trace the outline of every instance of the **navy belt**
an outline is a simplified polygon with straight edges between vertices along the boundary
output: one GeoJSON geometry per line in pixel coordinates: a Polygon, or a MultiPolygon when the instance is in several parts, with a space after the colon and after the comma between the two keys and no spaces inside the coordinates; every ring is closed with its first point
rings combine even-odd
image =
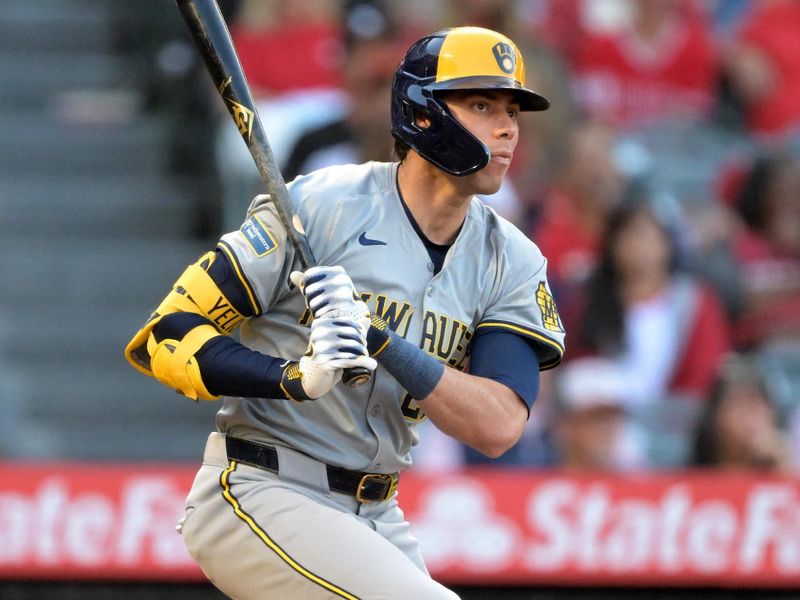
{"type": "MultiPolygon", "coordinates": [[[[394,493],[397,487],[398,475],[352,471],[339,467],[326,464],[328,484],[331,490],[355,496],[358,501],[362,503],[378,502],[388,500],[394,493]]],[[[279,463],[277,450],[272,446],[226,435],[226,448],[228,459],[236,461],[275,473],[279,473],[279,463]]]]}

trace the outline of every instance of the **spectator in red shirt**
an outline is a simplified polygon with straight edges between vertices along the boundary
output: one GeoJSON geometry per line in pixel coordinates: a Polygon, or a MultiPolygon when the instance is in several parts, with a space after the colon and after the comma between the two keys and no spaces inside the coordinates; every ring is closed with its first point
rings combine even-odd
{"type": "Polygon", "coordinates": [[[610,127],[597,121],[589,121],[577,126],[571,131],[562,166],[554,184],[541,201],[541,216],[529,234],[548,259],[548,275],[552,288],[565,319],[570,311],[568,304],[592,272],[596,264],[601,239],[609,211],[621,200],[625,179],[612,158],[612,148],[614,144],[614,133],[610,127]]]}
{"type": "Polygon", "coordinates": [[[756,2],[726,60],[726,70],[736,93],[744,106],[745,117],[750,130],[759,136],[780,136],[797,131],[800,121],[800,53],[798,49],[798,33],[800,29],[800,3],[795,0],[765,0],[756,2]]]}
{"type": "Polygon", "coordinates": [[[590,32],[579,48],[574,62],[575,91],[577,103],[587,114],[604,118],[621,127],[632,128],[672,117],[693,119],[705,117],[712,107],[716,94],[718,61],[708,25],[699,13],[683,0],[649,0],[630,3],[630,20],[611,32],[590,32]]]}
{"type": "Polygon", "coordinates": [[[341,33],[338,20],[338,5],[318,0],[294,0],[290,2],[258,2],[246,0],[237,13],[231,31],[241,62],[256,96],[263,97],[303,89],[326,88],[338,88],[341,82],[339,64],[342,51],[341,33]]]}
{"type": "Polygon", "coordinates": [[[712,289],[692,277],[677,270],[677,250],[671,232],[649,203],[640,200],[625,202],[610,215],[597,269],[587,287],[587,293],[570,348],[571,356],[596,353],[615,359],[627,376],[626,400],[631,408],[638,409],[658,401],[669,395],[677,395],[704,398],[711,386],[720,360],[730,349],[730,331],[722,306],[712,289]]]}
{"type": "Polygon", "coordinates": [[[741,219],[741,225],[734,237],[733,250],[740,269],[743,292],[744,309],[736,323],[737,344],[746,348],[780,338],[800,339],[800,163],[788,153],[764,155],[757,159],[744,181],[736,202],[736,209],[741,219]]]}

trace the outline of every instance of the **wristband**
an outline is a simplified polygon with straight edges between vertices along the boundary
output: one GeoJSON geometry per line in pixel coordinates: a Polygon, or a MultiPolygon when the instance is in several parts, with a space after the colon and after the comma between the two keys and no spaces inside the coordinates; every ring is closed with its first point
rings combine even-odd
{"type": "Polygon", "coordinates": [[[428,396],[436,386],[444,373],[444,365],[390,329],[385,321],[379,317],[373,315],[367,337],[367,347],[370,353],[406,390],[416,400],[422,400],[428,396]]]}

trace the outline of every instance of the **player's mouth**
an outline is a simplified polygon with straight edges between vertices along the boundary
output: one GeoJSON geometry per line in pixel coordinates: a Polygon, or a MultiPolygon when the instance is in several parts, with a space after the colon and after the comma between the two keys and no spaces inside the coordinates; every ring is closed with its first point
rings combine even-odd
{"type": "Polygon", "coordinates": [[[506,165],[510,165],[513,155],[510,151],[493,151],[492,154],[492,161],[501,164],[506,165]]]}

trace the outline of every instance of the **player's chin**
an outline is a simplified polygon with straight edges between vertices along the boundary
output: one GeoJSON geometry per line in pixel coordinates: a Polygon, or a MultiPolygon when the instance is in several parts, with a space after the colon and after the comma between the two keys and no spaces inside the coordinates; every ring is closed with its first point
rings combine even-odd
{"type": "Polygon", "coordinates": [[[502,184],[505,173],[505,169],[500,173],[496,173],[491,170],[484,170],[476,174],[478,177],[476,178],[475,193],[481,195],[490,195],[498,192],[502,184]]]}
{"type": "Polygon", "coordinates": [[[474,192],[478,195],[485,196],[492,195],[498,192],[501,186],[499,184],[495,185],[490,185],[482,186],[474,192]]]}

